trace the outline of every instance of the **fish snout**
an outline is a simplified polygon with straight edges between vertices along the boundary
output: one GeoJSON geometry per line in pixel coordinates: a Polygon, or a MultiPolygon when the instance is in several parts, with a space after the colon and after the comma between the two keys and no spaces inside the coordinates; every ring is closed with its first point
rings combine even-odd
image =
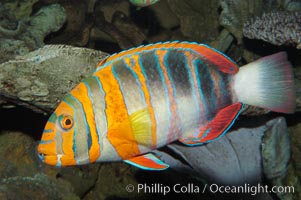
{"type": "Polygon", "coordinates": [[[52,140],[41,140],[37,148],[37,153],[40,160],[45,163],[51,165],[57,165],[57,159],[56,146],[54,141],[52,140]]]}

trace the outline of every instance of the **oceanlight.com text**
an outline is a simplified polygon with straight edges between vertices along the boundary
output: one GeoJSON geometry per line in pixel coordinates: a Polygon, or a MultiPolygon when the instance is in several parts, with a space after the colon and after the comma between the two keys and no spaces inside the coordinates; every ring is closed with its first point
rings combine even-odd
{"type": "Polygon", "coordinates": [[[201,186],[192,183],[184,184],[186,185],[180,184],[176,184],[172,186],[159,183],[155,183],[151,184],[142,183],[135,186],[132,184],[128,184],[125,188],[127,192],[132,192],[148,194],[159,194],[166,195],[170,193],[193,194],[198,194],[208,192],[212,193],[231,194],[248,194],[255,195],[261,193],[294,193],[294,186],[271,186],[258,184],[256,185],[245,184],[241,186],[223,186],[215,184],[206,184],[201,186]]]}

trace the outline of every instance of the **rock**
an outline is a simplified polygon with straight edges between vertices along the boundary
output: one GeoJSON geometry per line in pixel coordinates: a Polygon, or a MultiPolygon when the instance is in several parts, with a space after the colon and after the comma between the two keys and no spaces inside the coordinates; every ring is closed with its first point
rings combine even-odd
{"type": "Polygon", "coordinates": [[[300,91],[301,85],[301,66],[300,64],[295,68],[294,69],[295,80],[296,96],[296,111],[300,112],[301,110],[301,89],[300,91]]]}
{"type": "Polygon", "coordinates": [[[42,8],[32,17],[30,21],[30,25],[27,30],[27,32],[23,35],[22,35],[21,39],[26,41],[35,45],[38,47],[40,47],[44,46],[44,40],[47,35],[52,32],[56,32],[57,31],[62,27],[66,20],[66,14],[64,8],[58,4],[53,4],[42,8]],[[33,37],[35,41],[30,41],[29,37],[33,37]]]}
{"type": "Polygon", "coordinates": [[[171,29],[176,27],[180,25],[179,19],[177,17],[172,11],[169,6],[167,2],[167,0],[162,0],[157,3],[153,5],[148,7],[148,9],[152,11],[156,19],[162,28],[167,29],[171,29]]]}
{"type": "Polygon", "coordinates": [[[219,0],[198,1],[200,0],[167,0],[168,4],[170,8],[174,13],[180,21],[180,25],[181,31],[183,35],[190,38],[190,40],[203,43],[212,41],[218,36],[219,28],[219,24],[217,20],[218,16],[219,0]]]}
{"type": "Polygon", "coordinates": [[[0,199],[16,199],[14,200],[22,199],[36,199],[51,200],[55,199],[68,200],[79,200],[80,198],[74,194],[71,185],[65,182],[64,183],[59,181],[49,179],[46,175],[42,174],[37,174],[32,177],[21,177],[19,176],[2,179],[0,182],[0,199]]]}
{"type": "Polygon", "coordinates": [[[21,176],[32,177],[38,172],[39,168],[39,161],[37,156],[34,156],[33,152],[35,152],[35,145],[33,139],[29,136],[19,132],[2,132],[0,135],[0,158],[1,162],[0,169],[0,179],[4,179],[10,177],[21,176]]]}
{"type": "Polygon", "coordinates": [[[91,74],[98,62],[107,54],[94,50],[61,45],[49,45],[25,55],[4,63],[0,65],[1,72],[0,81],[0,90],[1,96],[5,96],[6,98],[18,100],[16,104],[26,105],[38,112],[50,112],[63,97],[68,92],[86,76],[91,74]]]}
{"type": "Polygon", "coordinates": [[[270,180],[281,178],[286,174],[287,170],[287,165],[290,159],[290,141],[286,123],[284,118],[279,118],[274,120],[270,121],[266,124],[266,128],[261,147],[262,147],[263,167],[265,176],[270,180]]]}
{"type": "Polygon", "coordinates": [[[301,180],[301,133],[301,122],[290,128],[291,132],[291,138],[292,158],[294,161],[295,166],[298,172],[298,176],[301,180]]]}
{"type": "Polygon", "coordinates": [[[217,39],[210,43],[211,46],[219,50],[220,51],[225,53],[229,48],[234,40],[234,38],[228,31],[224,29],[217,38],[217,39]]]}
{"type": "Polygon", "coordinates": [[[13,11],[14,15],[18,20],[27,19],[32,13],[33,8],[32,10],[34,4],[38,2],[40,0],[6,0],[8,1],[4,1],[3,5],[0,5],[1,6],[3,6],[3,8],[13,11]]]}
{"type": "MultiPolygon", "coordinates": [[[[15,30],[11,30],[4,28],[0,26],[0,35],[4,35],[0,39],[0,47],[1,45],[0,53],[1,63],[10,59],[17,55],[23,55],[44,45],[44,40],[47,35],[52,32],[58,31],[63,25],[65,23],[66,17],[64,8],[58,4],[54,4],[42,8],[36,13],[28,19],[28,23],[25,23],[21,20],[17,21],[18,26],[15,30]]],[[[4,12],[1,9],[0,12],[4,12]]]]}
{"type": "Polygon", "coordinates": [[[127,198],[135,197],[138,194],[135,192],[131,193],[126,191],[126,186],[130,184],[136,186],[138,183],[133,174],[139,170],[124,163],[103,163],[100,167],[99,173],[98,174],[98,178],[97,182],[92,190],[85,196],[84,200],[95,199],[105,199],[110,197],[127,198]]]}
{"type": "Polygon", "coordinates": [[[95,10],[98,12],[102,12],[104,16],[104,20],[108,22],[109,23],[111,23],[113,18],[114,13],[118,11],[124,13],[125,16],[129,17],[130,15],[130,4],[128,0],[105,0],[98,2],[95,6],[95,10]]]}
{"type": "Polygon", "coordinates": [[[290,127],[291,150],[292,152],[291,159],[292,161],[288,167],[288,172],[285,178],[279,179],[275,181],[276,183],[274,184],[290,186],[294,187],[294,193],[291,192],[280,195],[279,194],[280,199],[301,199],[301,147],[301,134],[300,136],[301,130],[301,124],[300,122],[290,127]]]}
{"type": "Polygon", "coordinates": [[[270,180],[275,177],[284,176],[286,172],[286,167],[290,157],[290,148],[286,146],[289,140],[284,118],[277,118],[270,121],[265,125],[255,128],[242,128],[236,131],[232,131],[222,138],[206,145],[192,147],[176,144],[172,144],[168,146],[178,156],[176,157],[161,151],[155,151],[162,159],[174,169],[191,174],[194,177],[198,177],[206,180],[210,182],[225,185],[242,185],[246,183],[255,184],[261,183],[263,180],[262,174],[265,173],[270,180]],[[262,145],[262,138],[264,134],[267,134],[264,141],[264,145],[262,145]],[[279,151],[281,157],[275,157],[279,151]],[[262,152],[260,146],[264,146],[262,152]],[[264,159],[264,165],[261,164],[264,159]]]}
{"type": "Polygon", "coordinates": [[[36,150],[36,142],[29,136],[19,132],[2,132],[0,135],[0,159],[2,164],[0,166],[0,198],[2,194],[9,199],[23,199],[19,197],[32,195],[32,199],[79,199],[79,197],[83,197],[95,184],[98,178],[99,164],[79,167],[57,168],[43,164],[38,158],[36,150]]]}
{"type": "Polygon", "coordinates": [[[79,0],[71,2],[72,1],[63,1],[63,2],[59,4],[64,8],[66,17],[66,22],[64,26],[60,32],[62,32],[60,34],[55,37],[51,38],[48,38],[47,43],[50,44],[66,44],[70,45],[83,46],[87,44],[87,41],[81,41],[81,38],[86,35],[85,33],[86,29],[88,23],[92,24],[92,22],[86,22],[86,15],[88,11],[87,4],[83,1],[77,1],[79,0]]]}
{"type": "Polygon", "coordinates": [[[120,44],[120,42],[118,42],[120,47],[123,49],[128,49],[132,47],[135,47],[140,45],[146,40],[146,36],[134,22],[128,17],[123,13],[119,11],[116,11],[113,16],[112,23],[120,32],[124,37],[125,40],[129,41],[132,45],[130,46],[125,46],[120,44]]]}
{"type": "Polygon", "coordinates": [[[293,0],[281,1],[271,1],[251,0],[247,0],[243,1],[237,0],[221,0],[220,3],[222,10],[219,18],[220,20],[220,24],[224,27],[235,36],[239,43],[242,43],[243,33],[242,35],[243,27],[244,23],[253,18],[257,16],[261,16],[263,13],[275,11],[279,11],[279,7],[284,10],[289,9],[290,2],[293,2],[293,0]]]}

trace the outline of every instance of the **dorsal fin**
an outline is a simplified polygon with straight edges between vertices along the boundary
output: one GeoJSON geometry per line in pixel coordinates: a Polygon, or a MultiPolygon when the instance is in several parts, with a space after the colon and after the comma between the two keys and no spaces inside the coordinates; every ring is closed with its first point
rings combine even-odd
{"type": "Polygon", "coordinates": [[[238,71],[238,67],[237,64],[228,57],[219,51],[204,44],[200,44],[191,42],[186,42],[172,41],[174,42],[169,42],[152,44],[138,47],[123,51],[119,53],[114,54],[108,57],[99,63],[96,68],[97,68],[103,65],[108,62],[115,60],[113,59],[121,58],[127,55],[132,54],[143,51],[147,51],[152,50],[164,48],[171,48],[188,49],[196,52],[197,53],[209,63],[214,65],[215,66],[221,71],[225,73],[234,74],[238,71]]]}

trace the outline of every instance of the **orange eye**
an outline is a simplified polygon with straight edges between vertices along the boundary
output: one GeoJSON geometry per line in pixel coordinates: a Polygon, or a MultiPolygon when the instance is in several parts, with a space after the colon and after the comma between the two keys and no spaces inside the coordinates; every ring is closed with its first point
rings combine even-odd
{"type": "Polygon", "coordinates": [[[71,116],[67,115],[62,115],[58,118],[60,119],[60,124],[63,129],[67,130],[73,127],[73,118],[71,116]]]}

